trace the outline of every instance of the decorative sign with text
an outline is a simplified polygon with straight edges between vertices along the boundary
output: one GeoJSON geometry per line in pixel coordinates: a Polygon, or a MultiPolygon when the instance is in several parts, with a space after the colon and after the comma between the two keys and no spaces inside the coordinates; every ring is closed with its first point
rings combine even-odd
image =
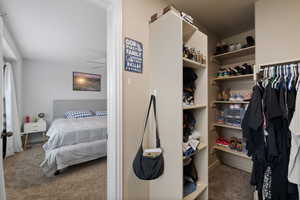
{"type": "Polygon", "coordinates": [[[143,69],[143,45],[142,43],[135,40],[133,40],[129,38],[125,38],[125,70],[127,71],[139,73],[142,73],[143,69]]]}

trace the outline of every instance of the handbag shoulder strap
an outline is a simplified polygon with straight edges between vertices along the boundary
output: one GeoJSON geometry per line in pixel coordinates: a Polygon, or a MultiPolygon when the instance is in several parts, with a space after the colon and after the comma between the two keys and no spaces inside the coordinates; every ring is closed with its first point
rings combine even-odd
{"type": "Polygon", "coordinates": [[[150,113],[152,104],[153,104],[153,108],[155,121],[156,133],[156,147],[159,148],[160,148],[160,141],[158,125],[157,115],[156,108],[156,99],[154,95],[151,95],[150,101],[148,109],[145,123],[144,128],[143,135],[141,143],[141,147],[142,147],[144,138],[146,132],[146,128],[147,126],[150,113]]]}

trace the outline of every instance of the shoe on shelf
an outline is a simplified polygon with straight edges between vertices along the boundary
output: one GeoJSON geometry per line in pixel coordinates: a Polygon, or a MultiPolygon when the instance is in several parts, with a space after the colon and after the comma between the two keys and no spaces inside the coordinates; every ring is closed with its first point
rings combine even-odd
{"type": "Polygon", "coordinates": [[[229,142],[225,139],[221,137],[216,140],[216,144],[221,146],[228,147],[229,146],[229,142]]]}
{"type": "Polygon", "coordinates": [[[229,68],[230,72],[230,75],[233,76],[237,76],[238,74],[238,72],[235,68],[231,67],[229,68]]]}
{"type": "Polygon", "coordinates": [[[252,93],[251,92],[247,92],[244,94],[244,97],[243,101],[250,101],[252,97],[252,93]]]}
{"type": "Polygon", "coordinates": [[[232,74],[230,74],[230,70],[229,69],[225,69],[224,73],[224,77],[228,77],[232,74]]]}
{"type": "Polygon", "coordinates": [[[229,47],[229,52],[235,51],[236,49],[236,48],[235,44],[230,44],[229,47]]]}
{"type": "Polygon", "coordinates": [[[230,140],[229,145],[230,149],[235,150],[237,146],[237,140],[239,140],[235,137],[231,137],[230,140]]]}
{"type": "Polygon", "coordinates": [[[253,70],[252,66],[246,63],[245,63],[241,66],[245,67],[245,72],[243,73],[248,74],[253,74],[253,70]]]}
{"type": "Polygon", "coordinates": [[[243,97],[240,93],[236,94],[235,98],[236,96],[236,101],[243,101],[244,99],[244,97],[243,97]]]}
{"type": "Polygon", "coordinates": [[[240,152],[244,151],[243,150],[242,140],[241,139],[237,139],[236,150],[240,152]]]}
{"type": "Polygon", "coordinates": [[[240,43],[236,43],[235,45],[235,49],[238,50],[240,50],[242,48],[242,44],[240,43]]]}
{"type": "Polygon", "coordinates": [[[230,90],[232,89],[228,88],[224,90],[223,90],[222,94],[224,102],[225,101],[229,101],[231,95],[230,94],[230,90]]]}
{"type": "Polygon", "coordinates": [[[238,94],[234,93],[230,95],[229,101],[237,101],[237,95],[238,94]]]}
{"type": "Polygon", "coordinates": [[[237,71],[237,75],[242,75],[243,73],[243,68],[240,66],[236,66],[233,68],[237,71]]]}

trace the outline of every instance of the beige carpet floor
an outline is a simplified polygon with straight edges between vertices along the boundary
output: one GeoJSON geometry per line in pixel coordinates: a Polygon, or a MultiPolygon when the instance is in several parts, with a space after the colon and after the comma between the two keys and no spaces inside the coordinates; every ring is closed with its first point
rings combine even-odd
{"type": "Polygon", "coordinates": [[[210,173],[209,180],[209,200],[252,200],[253,196],[253,192],[252,188],[249,183],[250,181],[250,174],[246,172],[233,168],[223,165],[221,165],[217,167],[210,173]]]}
{"type": "Polygon", "coordinates": [[[106,200],[106,158],[104,158],[75,166],[70,167],[65,170],[59,175],[51,178],[44,176],[40,167],[39,166],[43,159],[44,155],[41,145],[34,145],[32,148],[8,158],[4,161],[4,165],[6,185],[6,189],[8,200],[106,200]]]}

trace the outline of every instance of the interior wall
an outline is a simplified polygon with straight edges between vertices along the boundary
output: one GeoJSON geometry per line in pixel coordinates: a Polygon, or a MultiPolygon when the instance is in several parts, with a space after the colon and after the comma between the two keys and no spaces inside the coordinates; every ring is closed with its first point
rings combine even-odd
{"type": "Polygon", "coordinates": [[[129,72],[124,71],[123,76],[123,131],[124,145],[123,150],[124,158],[123,162],[124,200],[145,200],[149,198],[149,185],[147,181],[142,181],[135,177],[132,168],[132,162],[137,151],[142,134],[144,120],[148,102],[149,92],[149,71],[151,67],[149,65],[149,20],[152,15],[168,5],[164,0],[123,0],[123,36],[142,42],[144,49],[144,59],[143,72],[142,74],[129,72]]]}
{"type": "Polygon", "coordinates": [[[234,35],[226,38],[223,38],[222,41],[229,45],[231,44],[240,43],[243,45],[247,44],[246,39],[247,36],[253,36],[251,37],[255,38],[255,29],[253,29],[237,34],[234,35]]]}
{"type": "Polygon", "coordinates": [[[86,66],[73,65],[69,64],[58,63],[54,63],[42,61],[36,61],[24,60],[23,67],[23,99],[24,115],[34,116],[36,117],[38,113],[43,112],[46,114],[46,120],[51,122],[52,118],[53,108],[52,109],[53,100],[62,99],[70,100],[77,99],[106,99],[106,81],[106,68],[90,68],[86,66]],[[73,71],[82,72],[98,74],[102,74],[101,85],[101,92],[79,91],[73,91],[73,71]]]}
{"type": "Polygon", "coordinates": [[[299,38],[300,32],[299,22],[300,16],[300,1],[290,0],[260,0],[255,4],[256,11],[255,15],[256,21],[256,64],[263,64],[281,62],[292,60],[300,60],[300,36],[299,38]]]}

